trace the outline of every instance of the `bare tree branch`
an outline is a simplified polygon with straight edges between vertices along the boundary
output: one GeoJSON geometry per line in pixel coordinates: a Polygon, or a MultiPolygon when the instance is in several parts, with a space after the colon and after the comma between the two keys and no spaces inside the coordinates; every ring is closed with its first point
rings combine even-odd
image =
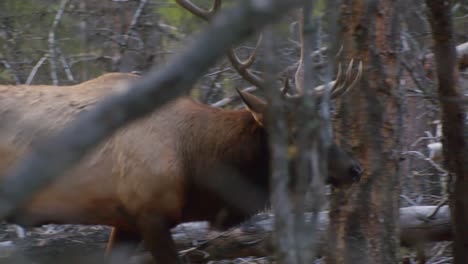
{"type": "MultiPolygon", "coordinates": [[[[464,68],[468,67],[468,42],[464,43],[463,43],[456,46],[456,51],[457,63],[460,68],[464,68]]],[[[431,60],[433,60],[435,55],[433,53],[426,55],[426,59],[431,60]]]]}
{"type": "Polygon", "coordinates": [[[70,67],[72,67],[76,64],[84,62],[99,60],[107,60],[111,61],[112,59],[112,57],[110,56],[106,56],[94,54],[79,54],[75,55],[72,55],[68,56],[69,60],[70,67]]]}
{"type": "Polygon", "coordinates": [[[262,26],[287,13],[288,10],[304,2],[300,0],[268,0],[262,1],[244,0],[235,8],[230,9],[215,18],[206,30],[202,32],[186,50],[180,52],[169,65],[132,83],[127,91],[107,99],[98,104],[93,110],[84,113],[57,135],[53,137],[44,144],[38,146],[8,173],[0,187],[0,217],[4,217],[19,204],[26,201],[36,192],[51,182],[84,157],[94,146],[110,136],[119,128],[134,120],[142,117],[190,89],[196,80],[232,46],[249,36],[262,26]]]}
{"type": "Polygon", "coordinates": [[[13,70],[13,69],[7,60],[3,59],[1,61],[2,63],[11,75],[15,81],[16,85],[21,84],[21,82],[19,78],[15,73],[13,70]]]}
{"type": "Polygon", "coordinates": [[[30,85],[34,79],[37,72],[42,65],[48,57],[48,54],[45,54],[35,65],[28,76],[28,77],[25,83],[26,85],[30,85]]]}
{"type": "MultiPolygon", "coordinates": [[[[257,42],[255,49],[247,59],[243,61],[238,57],[234,48],[228,49],[227,56],[229,60],[238,73],[246,80],[253,85],[261,88],[262,89],[265,87],[264,80],[250,69],[250,67],[254,62],[256,57],[257,51],[260,45],[262,37],[260,36],[257,42]]],[[[211,21],[221,6],[223,0],[214,0],[211,10],[206,10],[197,6],[189,0],[175,0],[179,5],[186,9],[194,15],[206,21],[211,21]]]]}
{"type": "Polygon", "coordinates": [[[62,50],[58,47],[57,46],[57,51],[59,55],[62,66],[67,76],[68,80],[74,82],[75,80],[69,64],[66,59],[64,55],[63,54],[62,50]]]}
{"type": "Polygon", "coordinates": [[[140,3],[135,12],[133,18],[132,16],[132,20],[128,29],[128,32],[130,32],[134,29],[137,24],[145,6],[147,4],[148,0],[140,0],[140,3]]]}
{"type": "MultiPolygon", "coordinates": [[[[468,201],[465,194],[468,190],[468,140],[466,136],[468,133],[468,125],[465,124],[466,120],[466,113],[463,105],[457,102],[448,102],[445,100],[440,100],[442,110],[443,144],[443,152],[446,168],[449,172],[449,185],[448,190],[450,201],[450,207],[453,219],[453,232],[454,236],[453,251],[454,258],[453,263],[458,264],[463,264],[468,263],[468,252],[465,248],[468,243],[468,228],[466,224],[468,221],[468,201]]],[[[455,46],[455,39],[453,25],[453,16],[451,12],[451,2],[443,0],[425,0],[429,10],[428,15],[431,26],[434,45],[434,57],[437,69],[438,89],[438,94],[440,98],[450,97],[457,98],[462,98],[462,93],[458,83],[457,50],[455,46]]]]}
{"type": "Polygon", "coordinates": [[[127,47],[129,38],[137,24],[145,6],[147,4],[148,0],[140,0],[140,3],[135,12],[133,16],[130,24],[128,28],[127,32],[124,37],[124,40],[123,47],[127,47]]]}
{"type": "MultiPolygon", "coordinates": [[[[225,98],[215,103],[211,104],[211,106],[216,107],[222,107],[227,105],[235,101],[240,99],[240,98],[238,94],[235,94],[235,95],[225,98]]],[[[258,88],[254,86],[252,86],[244,89],[241,91],[248,92],[252,92],[258,90],[258,88]]]]}
{"type": "Polygon", "coordinates": [[[48,40],[49,44],[49,57],[51,72],[50,72],[53,85],[58,85],[57,69],[56,62],[56,51],[55,32],[61,19],[65,9],[69,1],[70,0],[62,0],[58,11],[55,17],[51,28],[49,32],[48,40]]]}
{"type": "Polygon", "coordinates": [[[441,176],[447,176],[448,174],[448,172],[442,167],[433,160],[430,158],[425,156],[425,155],[418,151],[405,151],[407,152],[403,152],[402,155],[411,155],[421,159],[428,162],[431,166],[441,173],[441,176]]]}

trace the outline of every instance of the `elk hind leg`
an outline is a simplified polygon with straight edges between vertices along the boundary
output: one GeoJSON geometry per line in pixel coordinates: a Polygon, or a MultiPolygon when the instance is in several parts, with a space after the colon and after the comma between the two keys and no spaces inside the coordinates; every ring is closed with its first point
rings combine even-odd
{"type": "Polygon", "coordinates": [[[138,245],[141,240],[141,236],[133,232],[129,232],[115,227],[113,227],[110,235],[108,243],[106,249],[106,255],[109,259],[109,262],[114,264],[124,263],[128,263],[131,256],[134,252],[138,245]]]}
{"type": "Polygon", "coordinates": [[[146,248],[152,255],[157,264],[180,264],[182,263],[178,256],[178,253],[171,235],[170,228],[171,226],[165,217],[153,215],[152,213],[151,215],[146,215],[140,218],[139,221],[140,232],[142,235],[144,244],[146,248]]]}

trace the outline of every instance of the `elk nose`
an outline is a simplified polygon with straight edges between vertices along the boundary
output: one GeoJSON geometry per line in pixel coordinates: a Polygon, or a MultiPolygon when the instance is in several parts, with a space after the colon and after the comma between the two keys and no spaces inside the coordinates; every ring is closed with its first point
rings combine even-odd
{"type": "Polygon", "coordinates": [[[352,165],[350,169],[350,176],[351,174],[352,181],[356,182],[359,181],[363,172],[363,171],[360,165],[352,165]]]}

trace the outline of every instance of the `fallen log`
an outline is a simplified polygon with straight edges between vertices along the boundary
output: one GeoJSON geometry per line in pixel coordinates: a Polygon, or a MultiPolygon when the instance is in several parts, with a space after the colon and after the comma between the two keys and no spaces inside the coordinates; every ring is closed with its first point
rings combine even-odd
{"type": "MultiPolygon", "coordinates": [[[[263,213],[256,216],[247,222],[236,228],[223,232],[211,231],[207,223],[199,222],[182,224],[173,229],[173,236],[179,249],[184,257],[194,263],[205,262],[211,260],[232,259],[249,256],[254,256],[259,257],[264,256],[273,255],[273,246],[272,242],[273,226],[273,214],[263,213]]],[[[448,206],[442,206],[436,211],[437,206],[413,206],[411,207],[400,208],[400,223],[401,231],[400,233],[401,245],[406,246],[414,246],[421,243],[428,242],[447,241],[451,239],[450,212],[448,206]],[[436,212],[432,217],[430,217],[435,210],[436,212]]],[[[325,242],[326,230],[328,226],[328,212],[322,212],[319,216],[318,226],[317,227],[322,238],[322,242],[319,249],[319,254],[323,254],[326,249],[325,242]]],[[[307,215],[309,220],[311,215],[307,215]]]]}

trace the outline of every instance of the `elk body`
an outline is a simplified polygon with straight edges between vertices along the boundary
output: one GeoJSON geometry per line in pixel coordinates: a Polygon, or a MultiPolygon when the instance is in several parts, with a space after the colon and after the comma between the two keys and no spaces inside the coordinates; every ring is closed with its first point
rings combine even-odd
{"type": "MultiPolygon", "coordinates": [[[[240,93],[249,110],[223,110],[198,103],[189,98],[177,98],[152,114],[121,130],[99,146],[84,160],[68,173],[36,195],[32,200],[17,210],[8,220],[26,226],[35,226],[48,223],[73,224],[109,225],[114,227],[111,242],[136,244],[142,239],[158,263],[176,263],[176,253],[169,229],[179,223],[188,221],[207,220],[217,227],[226,228],[237,224],[267,206],[269,198],[269,162],[268,133],[258,121],[262,119],[266,104],[255,96],[245,93],[240,93]]],[[[96,101],[107,95],[117,92],[122,85],[139,77],[131,74],[113,73],[73,86],[0,86],[0,177],[4,176],[9,167],[39,142],[60,130],[82,112],[90,109],[96,101]]],[[[360,171],[354,160],[336,146],[332,146],[328,154],[330,159],[329,174],[333,183],[351,182],[359,179],[360,171]]]]}

